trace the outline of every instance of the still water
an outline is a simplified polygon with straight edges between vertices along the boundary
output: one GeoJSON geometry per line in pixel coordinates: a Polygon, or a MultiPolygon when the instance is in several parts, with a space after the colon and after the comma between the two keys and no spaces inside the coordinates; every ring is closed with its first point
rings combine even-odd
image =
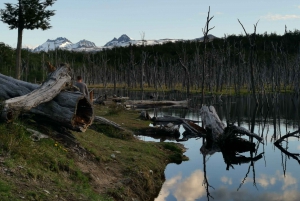
{"type": "MultiPolygon", "coordinates": [[[[253,153],[247,152],[239,154],[246,157],[254,157],[262,153],[263,157],[255,161],[241,162],[238,164],[227,165],[221,152],[217,152],[211,155],[205,155],[201,154],[200,149],[203,144],[203,139],[190,138],[188,141],[180,142],[187,148],[185,155],[189,157],[189,161],[185,161],[180,164],[169,164],[165,170],[165,175],[166,179],[155,201],[204,201],[208,200],[225,201],[250,201],[254,200],[273,201],[300,201],[300,157],[296,154],[300,154],[300,143],[298,138],[294,137],[290,137],[280,145],[287,153],[283,152],[273,144],[275,141],[289,132],[297,131],[300,127],[300,114],[299,109],[300,105],[299,98],[293,95],[260,96],[260,106],[256,108],[250,96],[236,97],[232,96],[222,97],[210,97],[206,98],[205,102],[214,106],[221,120],[227,125],[227,123],[233,123],[253,131],[264,138],[263,144],[256,141],[256,151],[253,153]]],[[[184,118],[201,121],[199,112],[200,106],[200,97],[195,96],[191,98],[191,109],[162,109],[156,108],[148,111],[151,117],[155,114],[159,116],[169,115],[184,118]]],[[[184,100],[186,95],[176,92],[165,94],[158,94],[157,99],[174,100],[184,100]]],[[[142,98],[147,99],[147,94],[141,94],[137,92],[124,91],[120,91],[120,96],[128,96],[132,99],[140,100],[142,98]]],[[[177,142],[176,139],[169,138],[155,139],[151,137],[141,136],[140,139],[147,141],[162,141],[177,142]]],[[[180,129],[181,137],[184,130],[183,126],[180,129]]]]}
{"type": "MultiPolygon", "coordinates": [[[[294,155],[295,158],[289,157],[274,146],[274,142],[281,136],[299,129],[299,101],[290,95],[281,95],[263,100],[263,107],[255,108],[251,101],[251,97],[222,97],[222,104],[215,105],[216,110],[220,118],[225,124],[230,123],[241,126],[250,130],[254,125],[254,133],[258,134],[264,138],[264,144],[258,142],[256,152],[252,153],[252,158],[262,153],[264,157],[254,162],[248,162],[229,166],[225,163],[221,152],[217,152],[212,155],[202,155],[200,149],[203,143],[202,139],[191,138],[187,141],[181,142],[187,149],[185,155],[189,157],[189,161],[182,162],[181,164],[169,164],[166,168],[165,172],[166,180],[162,187],[158,196],[154,201],[192,201],[196,200],[200,201],[205,200],[230,201],[262,200],[267,201],[283,200],[292,201],[300,200],[300,193],[298,185],[300,185],[300,156],[294,155]]],[[[170,115],[195,120],[201,120],[198,109],[186,110],[188,109],[155,109],[156,116],[170,115]]],[[[290,153],[295,154],[300,154],[300,143],[298,138],[290,137],[287,142],[283,142],[281,146],[290,153]]],[[[158,141],[161,139],[154,139],[150,137],[142,137],[141,139],[148,141],[158,141]]],[[[251,152],[239,154],[247,157],[251,157],[251,152]]],[[[174,138],[165,141],[176,142],[174,138]]],[[[180,127],[180,132],[184,133],[184,128],[180,127]]],[[[154,113],[154,110],[149,112],[151,117],[154,113]]]]}

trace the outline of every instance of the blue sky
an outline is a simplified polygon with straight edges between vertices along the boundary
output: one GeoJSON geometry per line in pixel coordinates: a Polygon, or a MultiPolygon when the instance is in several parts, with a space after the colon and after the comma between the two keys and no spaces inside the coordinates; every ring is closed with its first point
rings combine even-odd
{"type": "MultiPolygon", "coordinates": [[[[274,32],[278,34],[284,34],[285,24],[289,30],[300,29],[300,0],[290,0],[286,1],[280,0],[226,0],[146,0],[58,0],[51,9],[56,10],[56,15],[51,18],[51,22],[52,28],[46,31],[36,30],[24,30],[23,39],[23,45],[29,45],[36,46],[42,44],[48,39],[54,39],[58,37],[67,37],[73,44],[83,39],[92,41],[98,46],[102,46],[113,38],[125,34],[134,39],[141,39],[141,33],[145,32],[145,39],[160,39],[164,38],[181,39],[192,39],[203,36],[202,29],[204,27],[209,6],[211,10],[211,16],[214,16],[210,24],[211,27],[216,26],[210,33],[218,37],[222,37],[226,34],[242,34],[243,30],[237,19],[241,21],[246,29],[249,33],[253,32],[253,25],[259,20],[257,28],[257,33],[274,32]]],[[[7,25],[0,21],[0,41],[6,43],[12,47],[16,47],[17,41],[17,30],[9,30],[7,25]]],[[[16,3],[18,0],[0,0],[0,8],[4,8],[4,3],[16,3]]]]}

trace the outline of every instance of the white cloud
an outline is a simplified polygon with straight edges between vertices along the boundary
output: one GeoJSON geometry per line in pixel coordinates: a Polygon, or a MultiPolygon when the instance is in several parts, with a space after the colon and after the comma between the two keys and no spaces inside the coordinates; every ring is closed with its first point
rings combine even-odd
{"type": "Polygon", "coordinates": [[[297,148],[297,150],[300,150],[300,145],[298,145],[297,148]]]}
{"type": "Polygon", "coordinates": [[[171,194],[175,197],[177,201],[193,201],[204,196],[206,194],[206,190],[203,184],[204,179],[204,175],[203,171],[198,169],[193,172],[190,176],[186,178],[182,178],[182,177],[181,173],[167,180],[163,185],[158,197],[154,200],[157,201],[166,201],[169,195],[171,194]]]}
{"type": "Polygon", "coordinates": [[[283,182],[282,190],[285,190],[289,187],[296,187],[297,185],[297,180],[289,173],[288,173],[284,176],[285,175],[281,175],[281,180],[282,178],[283,182]]]}
{"type": "Polygon", "coordinates": [[[222,178],[221,176],[221,181],[225,184],[233,185],[232,184],[232,179],[225,176],[223,176],[222,178]]]}
{"type": "Polygon", "coordinates": [[[173,178],[167,180],[163,185],[159,195],[155,200],[158,201],[165,201],[168,196],[169,196],[170,192],[173,188],[175,188],[178,183],[182,178],[182,176],[183,175],[179,174],[174,177],[171,177],[173,178]]]}
{"type": "Polygon", "coordinates": [[[285,20],[287,20],[300,19],[300,15],[289,15],[273,14],[270,14],[266,15],[261,17],[261,18],[272,21],[285,20]]]}
{"type": "Polygon", "coordinates": [[[259,183],[259,185],[265,188],[271,185],[274,185],[276,183],[276,179],[275,177],[271,177],[264,174],[261,174],[259,178],[257,179],[257,183],[259,183]]]}
{"type": "Polygon", "coordinates": [[[175,198],[176,196],[177,201],[193,201],[199,198],[200,198],[206,194],[206,191],[203,184],[204,175],[203,171],[199,170],[196,170],[187,178],[178,185],[174,194],[175,198]]]}

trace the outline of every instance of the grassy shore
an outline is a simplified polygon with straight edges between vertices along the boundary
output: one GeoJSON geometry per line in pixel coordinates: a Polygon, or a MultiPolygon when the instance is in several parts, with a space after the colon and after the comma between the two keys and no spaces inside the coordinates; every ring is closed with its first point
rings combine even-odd
{"type": "Polygon", "coordinates": [[[94,123],[85,133],[72,132],[75,138],[76,144],[68,143],[62,138],[57,137],[54,125],[45,126],[32,118],[19,119],[13,124],[0,123],[0,200],[107,200],[152,200],[158,193],[164,181],[164,171],[167,164],[175,162],[179,163],[184,160],[183,149],[180,145],[173,143],[155,142],[145,142],[137,139],[134,135],[138,130],[149,126],[150,121],[143,121],[138,118],[139,113],[135,111],[127,111],[117,106],[95,106],[96,115],[102,116],[121,125],[126,131],[120,131],[108,126],[94,123]],[[36,141],[31,138],[32,134],[27,131],[28,126],[45,134],[50,137],[36,141]]]}

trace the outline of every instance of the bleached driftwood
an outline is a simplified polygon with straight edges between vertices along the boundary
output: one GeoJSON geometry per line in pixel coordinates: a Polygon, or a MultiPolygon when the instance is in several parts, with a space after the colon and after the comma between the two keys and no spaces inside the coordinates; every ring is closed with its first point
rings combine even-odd
{"type": "Polygon", "coordinates": [[[40,86],[29,93],[22,96],[18,96],[10,99],[5,100],[3,104],[4,106],[2,112],[1,118],[5,119],[5,120],[9,121],[13,120],[16,115],[21,112],[29,111],[31,108],[35,107],[40,104],[47,102],[51,100],[71,81],[71,77],[69,75],[69,69],[67,66],[63,66],[58,69],[49,75],[48,79],[40,86]]]}
{"type": "Polygon", "coordinates": [[[237,137],[240,135],[246,135],[250,137],[254,137],[256,139],[261,142],[263,138],[254,133],[252,133],[248,130],[242,127],[231,125],[226,126],[221,122],[215,109],[213,106],[209,106],[203,105],[200,111],[201,118],[204,125],[207,131],[207,137],[206,135],[207,144],[200,149],[203,154],[212,154],[217,151],[226,151],[226,149],[234,149],[238,152],[250,151],[255,149],[255,144],[244,139],[237,137]]]}
{"type": "Polygon", "coordinates": [[[188,100],[178,101],[171,101],[167,100],[161,101],[141,100],[127,100],[129,101],[125,101],[124,105],[127,107],[143,108],[156,107],[173,107],[188,108],[188,100]]]}
{"type": "Polygon", "coordinates": [[[183,120],[182,124],[186,131],[190,132],[190,133],[199,137],[206,137],[206,133],[205,129],[204,129],[196,124],[190,121],[183,120]]]}
{"type": "MultiPolygon", "coordinates": [[[[29,112],[45,116],[56,122],[73,130],[78,131],[84,132],[87,128],[93,122],[94,114],[93,108],[91,103],[82,93],[78,92],[58,91],[54,86],[55,90],[50,92],[53,94],[58,92],[59,94],[46,102],[43,100],[41,100],[42,104],[40,104],[35,107],[30,109],[29,112]]],[[[41,87],[40,85],[30,83],[19,80],[0,74],[0,99],[5,100],[25,95],[41,87]]],[[[38,94],[34,94],[38,97],[33,96],[33,106],[39,101],[34,102],[39,99],[38,94]]],[[[4,118],[9,119],[7,116],[9,110],[6,109],[2,115],[4,118]]],[[[51,82],[58,82],[55,78],[52,78],[52,73],[50,76],[51,82]]],[[[63,86],[57,88],[63,89],[66,83],[63,84],[59,81],[59,85],[63,86]]],[[[45,93],[43,97],[49,99],[47,93],[45,93]]],[[[20,104],[21,110],[22,112],[24,108],[22,104],[20,104]]],[[[66,78],[65,81],[70,79],[66,78]]],[[[26,105],[25,109],[28,109],[26,105]]]]}
{"type": "Polygon", "coordinates": [[[215,109],[213,106],[209,106],[203,105],[200,110],[200,115],[202,120],[203,126],[204,127],[206,128],[207,127],[211,129],[212,131],[213,139],[215,140],[218,136],[223,134],[225,126],[223,122],[221,122],[215,109]]]}
{"type": "Polygon", "coordinates": [[[120,130],[124,130],[124,128],[123,128],[118,124],[103,117],[97,116],[95,116],[94,121],[97,122],[98,122],[102,124],[109,125],[120,130]]]}

